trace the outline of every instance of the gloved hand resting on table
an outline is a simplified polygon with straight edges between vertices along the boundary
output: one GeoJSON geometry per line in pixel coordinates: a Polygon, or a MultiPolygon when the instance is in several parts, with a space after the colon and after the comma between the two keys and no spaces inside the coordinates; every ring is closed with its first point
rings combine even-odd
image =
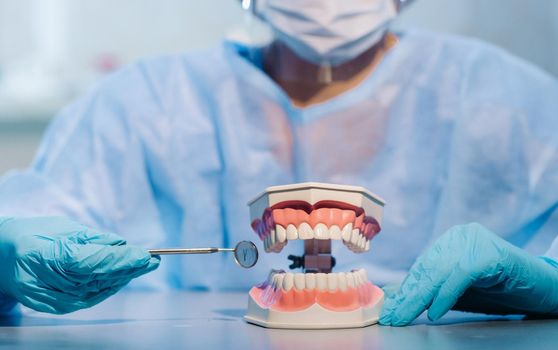
{"type": "Polygon", "coordinates": [[[54,313],[66,313],[95,305],[115,293],[133,279],[158,268],[159,258],[151,257],[148,252],[138,247],[128,246],[122,238],[114,234],[98,232],[64,218],[46,218],[25,219],[9,218],[0,218],[0,308],[4,306],[4,312],[17,301],[28,307],[40,311],[54,313]]]}
{"type": "Polygon", "coordinates": [[[548,258],[534,257],[491,232],[478,223],[454,227],[440,237],[430,249],[415,262],[408,275],[398,290],[386,299],[379,323],[384,325],[401,326],[407,325],[427,309],[429,319],[436,320],[443,316],[449,309],[494,314],[513,314],[558,315],[558,263],[548,258]]]}

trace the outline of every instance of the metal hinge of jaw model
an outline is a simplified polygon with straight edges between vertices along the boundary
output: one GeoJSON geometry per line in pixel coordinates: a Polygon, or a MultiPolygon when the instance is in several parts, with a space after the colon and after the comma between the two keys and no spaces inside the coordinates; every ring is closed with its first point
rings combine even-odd
{"type": "Polygon", "coordinates": [[[335,259],[331,254],[331,240],[325,240],[312,239],[304,241],[304,255],[302,256],[289,255],[287,258],[293,262],[288,268],[293,269],[302,268],[305,272],[312,273],[331,273],[332,270],[336,263],[335,259]]]}

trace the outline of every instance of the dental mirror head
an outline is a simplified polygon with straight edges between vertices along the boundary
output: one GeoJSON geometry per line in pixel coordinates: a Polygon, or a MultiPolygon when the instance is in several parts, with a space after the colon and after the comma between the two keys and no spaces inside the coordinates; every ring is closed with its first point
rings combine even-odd
{"type": "Polygon", "coordinates": [[[248,241],[240,241],[236,246],[234,250],[234,256],[236,263],[240,266],[244,268],[250,268],[254,266],[257,262],[259,257],[258,252],[256,245],[252,242],[248,241]]]}

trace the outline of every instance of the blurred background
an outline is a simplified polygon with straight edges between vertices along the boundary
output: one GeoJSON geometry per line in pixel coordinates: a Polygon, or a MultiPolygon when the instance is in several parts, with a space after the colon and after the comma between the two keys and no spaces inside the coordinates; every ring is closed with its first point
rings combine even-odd
{"type": "MultiPolygon", "coordinates": [[[[60,108],[81,94],[105,74],[140,57],[205,48],[217,45],[223,37],[241,35],[245,19],[237,0],[160,0],[156,1],[148,0],[0,0],[0,175],[10,168],[25,167],[31,161],[45,127],[60,108]]],[[[527,60],[558,77],[558,0],[418,0],[394,23],[397,29],[416,28],[476,37],[493,43],[527,60]]]]}

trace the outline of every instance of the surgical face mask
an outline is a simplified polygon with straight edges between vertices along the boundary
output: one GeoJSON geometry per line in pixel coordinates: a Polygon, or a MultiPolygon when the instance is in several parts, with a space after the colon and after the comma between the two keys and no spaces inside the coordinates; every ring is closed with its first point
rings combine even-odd
{"type": "Polygon", "coordinates": [[[254,13],[268,23],[273,29],[278,39],[286,45],[298,56],[317,65],[324,65],[335,66],[355,58],[381,40],[385,33],[388,24],[397,14],[400,1],[388,0],[258,0],[252,3],[254,13]]]}

